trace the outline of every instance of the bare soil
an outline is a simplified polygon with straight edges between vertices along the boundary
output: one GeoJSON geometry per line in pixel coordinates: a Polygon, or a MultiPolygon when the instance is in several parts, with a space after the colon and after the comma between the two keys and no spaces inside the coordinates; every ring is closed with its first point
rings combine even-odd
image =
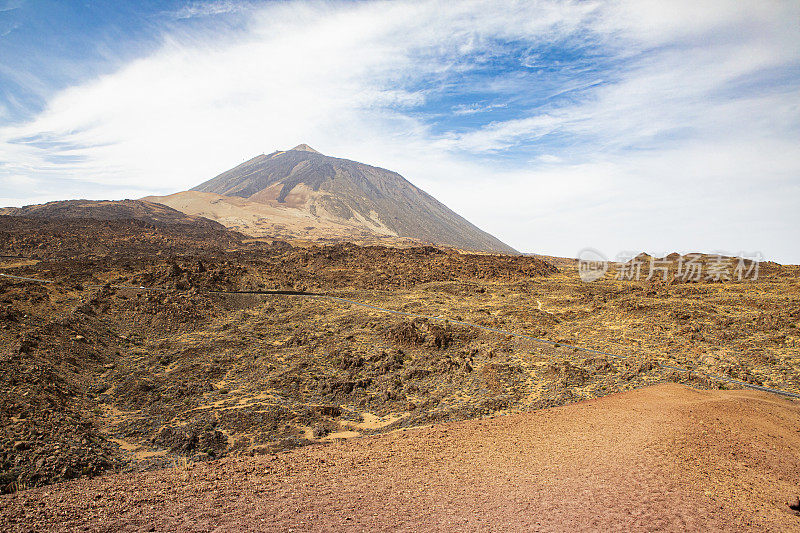
{"type": "Polygon", "coordinates": [[[674,384],[656,386],[548,410],[402,430],[383,435],[325,443],[281,453],[250,458],[235,458],[139,474],[119,474],[55,485],[0,497],[0,526],[7,531],[59,530],[112,531],[178,530],[187,531],[336,531],[405,531],[436,530],[537,531],[614,530],[637,531],[800,531],[800,516],[787,505],[800,488],[800,404],[758,392],[701,391],[674,384]]]}

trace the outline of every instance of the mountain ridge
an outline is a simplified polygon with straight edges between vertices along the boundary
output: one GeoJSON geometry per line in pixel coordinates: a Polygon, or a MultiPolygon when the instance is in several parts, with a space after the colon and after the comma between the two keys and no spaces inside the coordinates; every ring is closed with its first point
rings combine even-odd
{"type": "Polygon", "coordinates": [[[21,207],[8,207],[0,208],[0,215],[19,217],[53,219],[89,219],[110,221],[121,220],[136,220],[156,225],[187,226],[217,230],[228,230],[225,226],[216,221],[199,216],[188,214],[165,205],[145,200],[94,200],[77,199],[53,201],[39,204],[28,205],[21,207]]]}

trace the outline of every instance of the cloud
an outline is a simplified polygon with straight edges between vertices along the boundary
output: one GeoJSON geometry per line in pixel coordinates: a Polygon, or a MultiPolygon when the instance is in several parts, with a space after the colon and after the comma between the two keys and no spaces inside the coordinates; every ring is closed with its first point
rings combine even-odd
{"type": "MultiPolygon", "coordinates": [[[[132,180],[158,188],[182,188],[255,153],[306,139],[338,150],[342,144],[381,136],[399,140],[414,132],[425,132],[426,126],[400,112],[402,108],[423,103],[426,89],[414,88],[416,81],[427,76],[447,76],[459,59],[459,48],[500,34],[520,36],[528,32],[556,32],[538,17],[523,17],[516,28],[507,27],[505,16],[495,10],[479,18],[481,3],[448,6],[443,3],[317,4],[278,4],[253,13],[247,32],[206,40],[195,35],[168,34],[160,52],[132,63],[113,74],[64,91],[50,100],[46,110],[30,123],[0,129],[0,154],[17,164],[18,171],[52,170],[43,159],[47,152],[18,140],[36,135],[59,139],[71,148],[62,152],[85,161],[60,170],[105,183],[126,183],[132,180]]],[[[563,19],[551,14],[552,24],[563,19]]]]}
{"type": "Polygon", "coordinates": [[[437,143],[443,148],[458,149],[473,152],[489,152],[502,150],[512,147],[519,142],[536,140],[556,131],[564,122],[562,118],[548,114],[542,114],[520,119],[516,119],[499,122],[493,122],[477,130],[451,136],[437,143]]]}
{"type": "Polygon", "coordinates": [[[0,3],[0,13],[11,11],[18,9],[24,4],[24,0],[6,0],[0,3]]]}
{"type": "Polygon", "coordinates": [[[508,107],[508,104],[501,103],[499,104],[492,104],[482,105],[475,103],[469,104],[460,104],[452,107],[452,112],[456,115],[468,115],[487,112],[496,109],[500,109],[508,107]]]}
{"type": "Polygon", "coordinates": [[[0,196],[18,204],[47,199],[166,193],[188,188],[257,154],[305,142],[323,152],[395,169],[471,220],[519,249],[570,255],[586,245],[602,249],[610,256],[627,249],[758,249],[775,258],[800,262],[800,250],[793,237],[798,220],[800,101],[797,74],[800,45],[795,23],[800,9],[794,3],[664,2],[509,2],[431,0],[419,2],[284,2],[259,6],[221,2],[188,4],[181,12],[190,18],[249,9],[245,28],[220,33],[203,26],[178,31],[170,25],[157,52],[126,64],[116,72],[58,92],[32,121],[0,127],[0,196]],[[468,127],[449,123],[447,114],[476,121],[468,127]]]}
{"type": "Polygon", "coordinates": [[[235,2],[231,0],[219,0],[215,1],[195,2],[188,3],[181,8],[175,11],[170,13],[174,18],[179,20],[220,15],[231,13],[237,13],[245,10],[247,6],[239,2],[235,2]]]}
{"type": "Polygon", "coordinates": [[[20,27],[20,24],[16,23],[8,27],[0,30],[0,38],[5,37],[7,36],[20,27]]]}

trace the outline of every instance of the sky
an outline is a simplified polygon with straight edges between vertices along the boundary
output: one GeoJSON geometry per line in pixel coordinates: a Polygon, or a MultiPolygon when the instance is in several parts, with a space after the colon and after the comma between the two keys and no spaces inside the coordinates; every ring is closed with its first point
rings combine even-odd
{"type": "Polygon", "coordinates": [[[0,0],[0,205],[17,206],[69,198],[118,199],[183,191],[259,154],[306,143],[321,152],[395,170],[475,224],[521,251],[573,257],[588,246],[613,259],[628,253],[713,252],[755,254],[783,263],[800,263],[800,2],[763,0],[579,1],[530,0],[300,1],[104,1],[0,0]]]}

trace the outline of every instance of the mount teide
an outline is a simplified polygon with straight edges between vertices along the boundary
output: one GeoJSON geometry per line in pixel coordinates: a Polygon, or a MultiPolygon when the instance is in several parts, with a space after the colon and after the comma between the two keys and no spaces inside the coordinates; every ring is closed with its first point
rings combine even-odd
{"type": "Polygon", "coordinates": [[[353,161],[322,155],[307,145],[302,144],[290,150],[260,155],[190,190],[167,196],[144,198],[193,215],[198,215],[218,221],[228,227],[253,236],[322,242],[351,241],[361,243],[427,243],[475,251],[517,253],[514,249],[469,222],[395,172],[353,161]]]}

